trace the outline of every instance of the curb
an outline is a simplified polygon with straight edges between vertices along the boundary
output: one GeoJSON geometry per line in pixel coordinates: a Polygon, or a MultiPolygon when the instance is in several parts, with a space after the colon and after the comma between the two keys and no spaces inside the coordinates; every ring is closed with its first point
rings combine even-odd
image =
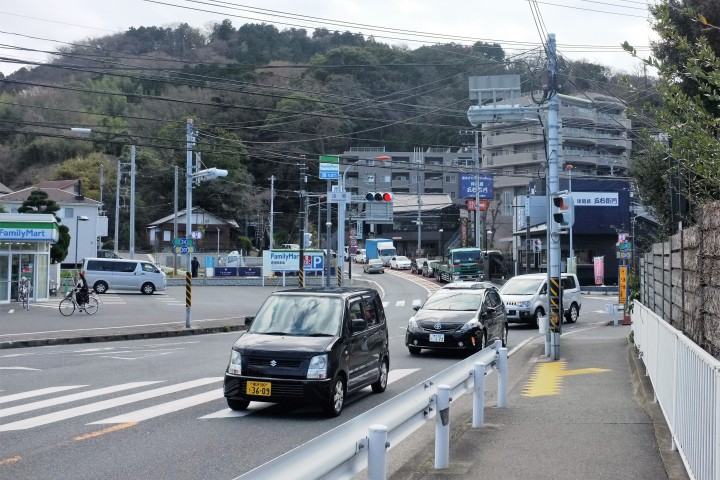
{"type": "Polygon", "coordinates": [[[44,346],[62,345],[119,341],[174,337],[219,333],[225,333],[235,331],[244,330],[244,326],[238,325],[227,325],[225,326],[207,327],[199,328],[195,327],[189,329],[131,333],[108,335],[83,336],[77,337],[55,338],[37,339],[0,342],[0,350],[5,349],[44,346]]]}

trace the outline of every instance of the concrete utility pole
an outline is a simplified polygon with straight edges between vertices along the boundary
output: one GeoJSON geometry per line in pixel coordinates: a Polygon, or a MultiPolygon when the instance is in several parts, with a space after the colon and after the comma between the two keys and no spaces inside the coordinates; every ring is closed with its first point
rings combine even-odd
{"type": "Polygon", "coordinates": [[[274,184],[275,178],[273,174],[270,179],[271,181],[271,194],[270,217],[270,222],[269,249],[273,250],[274,246],[274,188],[274,184]]]}
{"type": "Polygon", "coordinates": [[[130,172],[131,178],[130,197],[129,244],[129,251],[130,259],[134,259],[135,245],[135,189],[136,163],[136,150],[135,145],[131,145],[130,162],[130,172]]]}
{"type": "MultiPolygon", "coordinates": [[[[559,225],[553,220],[552,207],[548,213],[548,223],[549,241],[548,245],[549,261],[549,286],[548,290],[550,311],[550,353],[553,360],[560,360],[560,337],[563,311],[561,301],[560,245],[559,230],[559,225]]],[[[559,104],[555,90],[557,69],[556,42],[554,34],[549,34],[547,43],[550,83],[548,117],[548,174],[549,196],[555,196],[559,189],[558,164],[559,148],[559,130],[558,126],[559,104]]]]}
{"type": "Polygon", "coordinates": [[[116,181],[116,193],[115,216],[114,240],[113,249],[116,256],[118,252],[119,234],[119,227],[120,205],[120,198],[121,172],[121,168],[122,164],[120,159],[117,160],[116,181]]]}
{"type": "Polygon", "coordinates": [[[299,259],[299,276],[298,274],[299,287],[304,287],[305,285],[304,259],[305,239],[306,226],[305,222],[306,214],[306,193],[307,176],[306,172],[307,168],[305,160],[303,157],[303,162],[300,167],[300,209],[299,211],[301,227],[300,239],[299,246],[300,244],[299,259]]]}
{"type": "MultiPolygon", "coordinates": [[[[194,142],[194,131],[192,119],[187,119],[186,130],[186,216],[185,239],[192,239],[192,199],[193,169],[192,161],[194,142]]],[[[186,313],[185,328],[191,328],[191,302],[192,264],[192,255],[188,253],[186,259],[186,313]]]]}
{"type": "MultiPolygon", "coordinates": [[[[174,168],[174,210],[173,233],[173,239],[178,238],[178,193],[179,171],[179,167],[176,165],[174,168]]],[[[173,265],[174,275],[177,275],[177,254],[173,245],[173,265]]]]}
{"type": "MultiPolygon", "coordinates": [[[[479,208],[479,194],[480,172],[479,138],[478,134],[479,134],[478,130],[473,130],[474,136],[473,159],[475,163],[475,209],[474,213],[475,221],[475,244],[476,248],[481,248],[481,234],[479,208]]],[[[484,230],[484,224],[482,229],[484,230]]]]}

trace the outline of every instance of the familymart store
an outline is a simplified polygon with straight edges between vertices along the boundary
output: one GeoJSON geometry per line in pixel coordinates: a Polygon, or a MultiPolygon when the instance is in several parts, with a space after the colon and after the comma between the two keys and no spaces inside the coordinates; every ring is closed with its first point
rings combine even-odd
{"type": "Polygon", "coordinates": [[[55,217],[51,214],[12,214],[0,213],[0,304],[17,300],[19,278],[24,277],[28,279],[33,288],[33,299],[38,300],[47,299],[49,295],[50,251],[52,244],[57,243],[59,236],[59,232],[55,217]]]}

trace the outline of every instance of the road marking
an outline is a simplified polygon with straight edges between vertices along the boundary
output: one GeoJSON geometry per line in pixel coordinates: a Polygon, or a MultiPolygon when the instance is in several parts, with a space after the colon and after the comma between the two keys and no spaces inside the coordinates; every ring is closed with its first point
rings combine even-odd
{"type": "Polygon", "coordinates": [[[385,301],[384,303],[383,301],[383,307],[386,308],[389,306],[389,302],[385,301]]]}
{"type": "Polygon", "coordinates": [[[50,387],[6,396],[0,397],[0,403],[6,403],[24,399],[33,397],[55,393],[62,391],[78,388],[86,387],[88,385],[72,385],[70,386],[50,387]]]}
{"type": "MultiPolygon", "coordinates": [[[[392,370],[388,373],[388,379],[387,384],[389,385],[409,375],[410,375],[419,370],[420,369],[398,369],[392,370]]],[[[362,390],[366,391],[370,391],[372,387],[366,387],[362,390]]]]}
{"type": "Polygon", "coordinates": [[[56,422],[107,409],[180,391],[217,382],[222,381],[224,377],[208,377],[138,393],[82,406],[6,424],[0,426],[0,432],[8,431],[23,430],[56,422]]]}
{"type": "Polygon", "coordinates": [[[6,458],[4,459],[0,459],[0,466],[3,465],[14,463],[16,463],[21,460],[21,457],[19,456],[15,456],[13,457],[6,458]]]}
{"type": "Polygon", "coordinates": [[[15,366],[17,367],[0,367],[0,370],[23,370],[36,371],[40,371],[40,369],[28,367],[21,367],[15,366]]]}
{"type": "Polygon", "coordinates": [[[234,418],[243,417],[264,409],[274,405],[273,403],[263,402],[251,402],[246,411],[236,411],[229,408],[221,410],[217,412],[200,417],[198,419],[230,418],[234,418]]]}
{"type": "Polygon", "coordinates": [[[123,424],[117,425],[103,429],[98,431],[85,434],[74,437],[74,440],[79,441],[98,437],[103,435],[109,433],[131,427],[138,425],[135,421],[123,424]]]}
{"type": "Polygon", "coordinates": [[[542,363],[537,365],[528,382],[522,392],[520,396],[529,397],[535,397],[555,395],[560,395],[562,388],[562,379],[567,376],[606,372],[611,370],[596,368],[588,368],[572,370],[566,370],[566,361],[558,361],[554,362],[542,363]]]}
{"type": "Polygon", "coordinates": [[[397,301],[395,305],[397,307],[404,307],[406,302],[404,301],[406,300],[399,300],[401,301],[397,301]]]}
{"type": "Polygon", "coordinates": [[[0,409],[0,418],[39,409],[94,397],[97,396],[150,385],[158,382],[132,382],[103,388],[49,399],[3,409],[0,409]]]}
{"type": "Polygon", "coordinates": [[[163,415],[208,402],[219,399],[224,398],[224,393],[222,388],[192,396],[168,402],[158,405],[135,411],[98,421],[89,423],[91,425],[98,424],[119,423],[138,422],[163,415]]]}
{"type": "Polygon", "coordinates": [[[13,314],[14,313],[14,309],[10,309],[8,312],[9,314],[13,314]]]}
{"type": "Polygon", "coordinates": [[[413,307],[414,306],[423,304],[421,299],[414,299],[412,302],[413,307]]]}

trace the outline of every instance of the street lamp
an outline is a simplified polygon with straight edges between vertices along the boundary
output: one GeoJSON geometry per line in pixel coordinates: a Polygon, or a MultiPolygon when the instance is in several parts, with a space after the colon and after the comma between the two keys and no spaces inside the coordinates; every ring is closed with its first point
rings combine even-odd
{"type": "MultiPolygon", "coordinates": [[[[574,226],[570,225],[569,230],[569,253],[570,265],[568,265],[568,271],[571,273],[576,273],[575,261],[573,247],[573,227],[574,226]]],[[[572,177],[573,165],[568,164],[564,167],[568,170],[568,191],[571,197],[572,195],[572,177]]]]}
{"type": "Polygon", "coordinates": [[[88,221],[90,217],[84,216],[77,216],[76,219],[75,243],[75,259],[76,269],[77,271],[78,259],[78,247],[79,227],[79,222],[82,221],[88,221]]]}
{"type": "Polygon", "coordinates": [[[439,247],[440,253],[442,255],[442,259],[444,263],[445,258],[444,254],[443,241],[443,235],[444,229],[442,228],[439,229],[440,237],[440,243],[439,247]]]}

